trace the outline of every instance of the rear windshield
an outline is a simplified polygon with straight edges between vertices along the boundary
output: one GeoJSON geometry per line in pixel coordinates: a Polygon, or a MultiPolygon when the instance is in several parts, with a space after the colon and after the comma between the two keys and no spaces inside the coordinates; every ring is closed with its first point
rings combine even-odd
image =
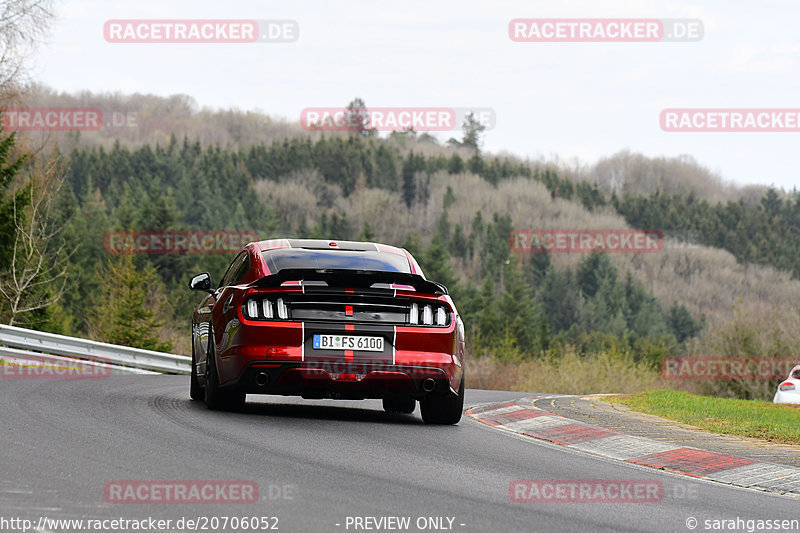
{"type": "Polygon", "coordinates": [[[393,253],[373,251],[348,251],[342,250],[334,251],[292,248],[264,251],[263,255],[270,273],[274,274],[282,270],[303,268],[318,269],[364,270],[407,273],[411,272],[408,260],[403,256],[393,253]]]}

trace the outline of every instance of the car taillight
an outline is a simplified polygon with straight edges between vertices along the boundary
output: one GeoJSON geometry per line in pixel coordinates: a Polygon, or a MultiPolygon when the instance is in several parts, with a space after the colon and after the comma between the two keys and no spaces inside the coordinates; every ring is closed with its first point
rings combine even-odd
{"type": "Polygon", "coordinates": [[[282,298],[277,299],[277,301],[266,298],[252,297],[244,303],[243,311],[246,318],[257,320],[262,320],[289,319],[288,307],[282,298]]]}
{"type": "Polygon", "coordinates": [[[419,309],[417,304],[416,303],[412,303],[410,309],[409,318],[409,322],[412,324],[418,324],[419,318],[419,309]]]}
{"type": "Polygon", "coordinates": [[[445,309],[443,307],[439,307],[437,310],[436,315],[436,324],[439,326],[443,326],[446,324],[447,318],[445,309]]]}
{"type": "Polygon", "coordinates": [[[278,317],[282,319],[287,319],[288,317],[288,310],[286,305],[283,299],[279,298],[277,301],[277,309],[278,317]]]}
{"type": "Polygon", "coordinates": [[[411,303],[409,309],[408,320],[409,324],[415,325],[419,324],[429,326],[446,326],[449,321],[449,309],[445,305],[428,304],[420,305],[416,303],[411,303]]]}
{"type": "Polygon", "coordinates": [[[422,322],[425,325],[433,325],[433,314],[431,305],[426,305],[423,307],[422,322]]]}
{"type": "Polygon", "coordinates": [[[783,382],[779,387],[780,391],[791,391],[795,390],[795,386],[793,383],[789,382],[783,382]]]}
{"type": "Polygon", "coordinates": [[[255,299],[250,299],[247,303],[247,313],[249,317],[258,317],[258,303],[255,299]]]}

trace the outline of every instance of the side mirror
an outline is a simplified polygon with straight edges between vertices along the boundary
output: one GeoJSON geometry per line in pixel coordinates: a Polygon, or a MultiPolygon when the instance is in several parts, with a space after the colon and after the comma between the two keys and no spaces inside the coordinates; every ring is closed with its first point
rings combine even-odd
{"type": "Polygon", "coordinates": [[[213,293],[213,290],[211,288],[211,279],[209,273],[206,272],[195,275],[190,281],[189,284],[189,288],[192,290],[205,291],[203,292],[213,293]]]}

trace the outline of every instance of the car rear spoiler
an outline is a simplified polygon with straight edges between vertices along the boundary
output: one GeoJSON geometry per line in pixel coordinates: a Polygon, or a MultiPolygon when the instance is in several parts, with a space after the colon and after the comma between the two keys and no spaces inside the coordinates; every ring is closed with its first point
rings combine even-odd
{"type": "Polygon", "coordinates": [[[428,280],[417,274],[398,272],[342,269],[285,269],[273,274],[265,276],[251,283],[249,287],[277,287],[288,281],[325,281],[329,287],[368,288],[377,283],[407,285],[413,287],[417,292],[440,295],[448,294],[447,288],[440,283],[428,280]]]}

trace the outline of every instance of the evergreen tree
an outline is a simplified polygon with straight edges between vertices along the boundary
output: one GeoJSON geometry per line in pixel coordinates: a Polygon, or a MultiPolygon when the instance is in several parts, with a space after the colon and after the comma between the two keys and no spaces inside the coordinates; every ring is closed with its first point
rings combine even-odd
{"type": "Polygon", "coordinates": [[[514,340],[516,345],[523,353],[540,355],[546,344],[545,340],[549,335],[547,320],[534,300],[533,291],[514,266],[509,264],[505,267],[504,278],[504,293],[499,306],[500,315],[504,328],[514,340]]]}
{"type": "Polygon", "coordinates": [[[551,328],[556,333],[567,330],[578,323],[581,304],[581,296],[572,271],[568,269],[560,270],[551,267],[547,272],[537,293],[537,298],[542,304],[544,313],[547,317],[551,328]]]}
{"type": "Polygon", "coordinates": [[[370,242],[375,240],[375,236],[367,220],[366,219],[363,223],[361,231],[358,238],[359,241],[366,241],[370,242]]]}
{"type": "Polygon", "coordinates": [[[19,207],[26,205],[30,192],[28,187],[22,187],[15,191],[13,189],[15,178],[21,171],[23,165],[27,159],[27,154],[15,158],[13,152],[16,141],[16,133],[12,133],[0,141],[0,271],[4,271],[10,265],[12,256],[16,232],[15,211],[15,205],[19,207]]]}
{"type": "Polygon", "coordinates": [[[440,235],[436,234],[432,240],[431,244],[425,252],[420,260],[420,265],[425,273],[427,278],[443,284],[451,291],[456,285],[456,279],[452,269],[449,264],[449,254],[445,243],[440,235]]]}
{"type": "Polygon", "coordinates": [[[668,323],[671,330],[677,340],[681,343],[690,338],[697,336],[701,331],[703,327],[703,323],[694,319],[685,305],[675,302],[670,309],[668,317],[668,323]]]}
{"type": "Polygon", "coordinates": [[[443,198],[443,207],[445,211],[454,204],[456,200],[456,198],[451,186],[448,184],[445,194],[443,198]]]}
{"type": "Polygon", "coordinates": [[[330,218],[329,233],[331,239],[344,240],[348,240],[352,238],[353,231],[348,218],[346,212],[339,215],[335,210],[330,218]]]}
{"type": "Polygon", "coordinates": [[[529,283],[534,287],[539,287],[543,281],[551,267],[550,254],[544,253],[531,253],[527,262],[527,278],[529,283]]]}
{"type": "Polygon", "coordinates": [[[104,270],[97,273],[99,292],[90,314],[92,327],[96,336],[102,341],[132,347],[160,351],[170,351],[172,347],[170,342],[159,340],[156,330],[165,324],[156,318],[161,311],[160,305],[164,302],[153,296],[159,292],[155,286],[157,282],[155,271],[149,268],[137,269],[133,262],[133,253],[123,253],[111,259],[104,270]]]}
{"type": "Polygon", "coordinates": [[[580,263],[577,270],[576,277],[579,289],[588,298],[593,297],[604,283],[613,283],[617,277],[616,269],[611,262],[607,255],[602,253],[591,253],[584,259],[580,263]]]}
{"type": "Polygon", "coordinates": [[[416,185],[415,181],[416,163],[416,159],[412,150],[408,155],[403,164],[402,171],[402,195],[406,206],[410,208],[413,205],[416,198],[416,185]]]}
{"type": "Polygon", "coordinates": [[[375,153],[375,160],[376,170],[372,181],[368,181],[368,185],[393,191],[399,190],[397,163],[395,157],[394,152],[388,148],[384,144],[380,144],[375,153]]]}
{"type": "Polygon", "coordinates": [[[448,161],[447,170],[449,174],[460,174],[464,172],[465,168],[464,162],[458,154],[454,153],[448,161]]]}
{"type": "Polygon", "coordinates": [[[467,240],[464,234],[461,224],[456,224],[452,237],[449,244],[449,250],[451,255],[464,259],[467,255],[467,240]]]}

